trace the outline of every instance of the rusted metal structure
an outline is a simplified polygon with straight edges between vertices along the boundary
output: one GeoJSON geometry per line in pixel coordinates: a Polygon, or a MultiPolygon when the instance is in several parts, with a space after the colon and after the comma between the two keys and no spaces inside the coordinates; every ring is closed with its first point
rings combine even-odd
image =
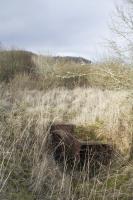
{"type": "Polygon", "coordinates": [[[111,145],[99,142],[93,141],[83,141],[79,140],[76,138],[74,136],[75,125],[71,124],[51,124],[50,128],[51,148],[53,153],[53,156],[56,162],[59,166],[64,168],[65,166],[66,171],[76,170],[80,171],[85,170],[89,170],[91,175],[92,174],[98,170],[102,165],[107,166],[108,166],[113,155],[113,149],[111,145]]]}

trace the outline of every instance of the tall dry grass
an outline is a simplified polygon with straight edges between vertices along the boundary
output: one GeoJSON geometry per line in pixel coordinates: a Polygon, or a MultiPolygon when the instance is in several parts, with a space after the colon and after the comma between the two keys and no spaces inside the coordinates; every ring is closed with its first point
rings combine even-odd
{"type": "Polygon", "coordinates": [[[0,53],[0,81],[11,82],[13,81],[14,83],[21,84],[26,81],[27,85],[25,86],[31,89],[35,88],[39,90],[47,90],[59,87],[64,87],[69,89],[73,89],[76,87],[92,87],[104,89],[132,89],[133,81],[133,69],[128,65],[117,60],[109,59],[103,62],[99,63],[94,63],[82,65],[79,63],[75,63],[70,61],[64,62],[61,58],[56,59],[52,59],[52,57],[48,56],[35,55],[33,53],[21,50],[12,50],[8,51],[3,49],[0,53]],[[23,79],[20,83],[19,79],[23,79]]]}
{"type": "Polygon", "coordinates": [[[132,162],[133,154],[133,122],[133,70],[124,64],[112,60],[100,63],[83,66],[75,63],[55,62],[51,59],[47,59],[46,57],[28,54],[28,60],[25,59],[25,52],[9,51],[11,52],[4,52],[4,58],[0,51],[0,77],[1,81],[0,86],[0,200],[31,200],[35,199],[39,200],[48,199],[71,200],[84,199],[107,200],[111,199],[116,200],[130,200],[133,196],[133,166],[132,162]],[[93,139],[102,141],[113,144],[117,151],[115,159],[108,169],[102,166],[100,172],[90,181],[89,177],[85,180],[86,175],[81,173],[76,173],[68,175],[61,173],[52,156],[49,152],[48,144],[49,126],[49,122],[64,122],[76,124],[75,136],[81,139],[93,139]],[[30,61],[31,66],[27,65],[28,61],[30,61]],[[24,53],[24,57],[19,54],[24,53]],[[18,62],[21,57],[21,63],[18,62]],[[32,72],[29,68],[34,69],[32,72]]]}
{"type": "Polygon", "coordinates": [[[42,88],[48,88],[65,87],[69,89],[72,89],[76,87],[92,87],[104,89],[132,89],[133,83],[133,71],[132,67],[126,64],[114,59],[105,59],[105,61],[97,63],[87,64],[89,65],[83,65],[76,63],[63,62],[63,63],[59,60],[58,62],[54,62],[54,61],[44,56],[34,56],[33,54],[32,58],[36,66],[37,72],[42,78],[41,80],[40,78],[42,85],[41,83],[42,88]]]}
{"type": "Polygon", "coordinates": [[[132,90],[127,91],[125,90],[117,91],[96,89],[92,88],[77,88],[70,90],[63,88],[57,88],[46,92],[35,90],[31,90],[24,88],[15,88],[11,85],[6,88],[1,85],[0,116],[0,143],[1,147],[0,160],[0,172],[1,176],[0,185],[1,199],[40,199],[76,199],[127,199],[132,196],[132,187],[133,183],[132,170],[132,164],[128,161],[131,156],[132,151],[132,106],[132,90]],[[48,125],[50,121],[57,122],[66,122],[75,123],[77,126],[77,133],[86,130],[84,135],[76,135],[86,139],[86,137],[90,138],[95,136],[96,139],[113,143],[120,151],[123,156],[120,157],[120,161],[117,166],[111,168],[106,172],[106,168],[102,168],[99,174],[91,180],[85,181],[78,177],[82,175],[77,173],[78,178],[73,178],[72,173],[69,177],[64,173],[62,174],[47,151],[47,143],[48,125]]]}

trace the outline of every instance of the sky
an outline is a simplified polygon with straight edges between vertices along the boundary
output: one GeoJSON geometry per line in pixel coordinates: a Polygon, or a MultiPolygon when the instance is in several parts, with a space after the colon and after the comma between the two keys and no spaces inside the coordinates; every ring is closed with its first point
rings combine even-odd
{"type": "Polygon", "coordinates": [[[114,0],[4,0],[0,0],[0,41],[3,46],[21,49],[30,50],[37,53],[53,55],[60,55],[81,56],[85,57],[89,59],[95,59],[105,53],[104,44],[106,38],[111,38],[110,34],[109,25],[112,13],[114,10],[114,0]]]}

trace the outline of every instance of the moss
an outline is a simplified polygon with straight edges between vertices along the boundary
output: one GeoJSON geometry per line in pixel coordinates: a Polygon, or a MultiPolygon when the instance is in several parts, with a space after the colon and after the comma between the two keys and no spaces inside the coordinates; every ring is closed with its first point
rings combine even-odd
{"type": "Polygon", "coordinates": [[[101,121],[96,121],[95,123],[90,125],[84,126],[76,126],[75,131],[74,129],[74,133],[76,137],[81,139],[84,140],[98,140],[102,141],[106,138],[103,137],[103,135],[100,135],[99,137],[98,132],[103,126],[103,122],[101,121]]]}

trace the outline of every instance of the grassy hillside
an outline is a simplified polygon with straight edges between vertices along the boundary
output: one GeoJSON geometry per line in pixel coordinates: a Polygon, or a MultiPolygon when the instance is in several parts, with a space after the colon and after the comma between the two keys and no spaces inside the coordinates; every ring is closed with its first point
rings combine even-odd
{"type": "Polygon", "coordinates": [[[66,61],[61,58],[55,59],[49,56],[36,55],[30,52],[22,51],[13,50],[9,51],[0,51],[0,80],[6,82],[13,82],[19,84],[26,84],[25,86],[31,88],[31,89],[48,90],[52,88],[63,87],[70,89],[77,87],[97,87],[103,89],[133,89],[133,69],[125,64],[115,60],[109,60],[99,63],[92,63],[83,65],[79,62],[72,62],[71,59],[66,61]],[[21,83],[18,79],[22,79],[21,83]]]}
{"type": "Polygon", "coordinates": [[[112,199],[117,200],[128,200],[133,198],[133,166],[132,162],[133,156],[133,94],[133,70],[126,65],[113,61],[96,64],[83,65],[71,63],[62,63],[62,61],[55,62],[42,56],[38,56],[28,52],[14,51],[8,52],[0,52],[0,85],[0,174],[0,200],[30,200],[34,199],[38,200],[47,199],[74,200],[83,199],[108,200],[112,199]],[[48,126],[50,121],[55,122],[68,122],[76,124],[76,137],[84,139],[91,139],[103,141],[112,144],[118,150],[114,160],[109,169],[101,167],[100,173],[90,180],[84,180],[85,174],[76,174],[67,176],[65,173],[61,173],[48,152],[48,126]],[[28,56],[28,63],[25,58],[21,60],[21,55],[28,56]],[[10,54],[14,56],[9,61],[10,54]],[[29,64],[30,59],[31,67],[29,64]]]}

